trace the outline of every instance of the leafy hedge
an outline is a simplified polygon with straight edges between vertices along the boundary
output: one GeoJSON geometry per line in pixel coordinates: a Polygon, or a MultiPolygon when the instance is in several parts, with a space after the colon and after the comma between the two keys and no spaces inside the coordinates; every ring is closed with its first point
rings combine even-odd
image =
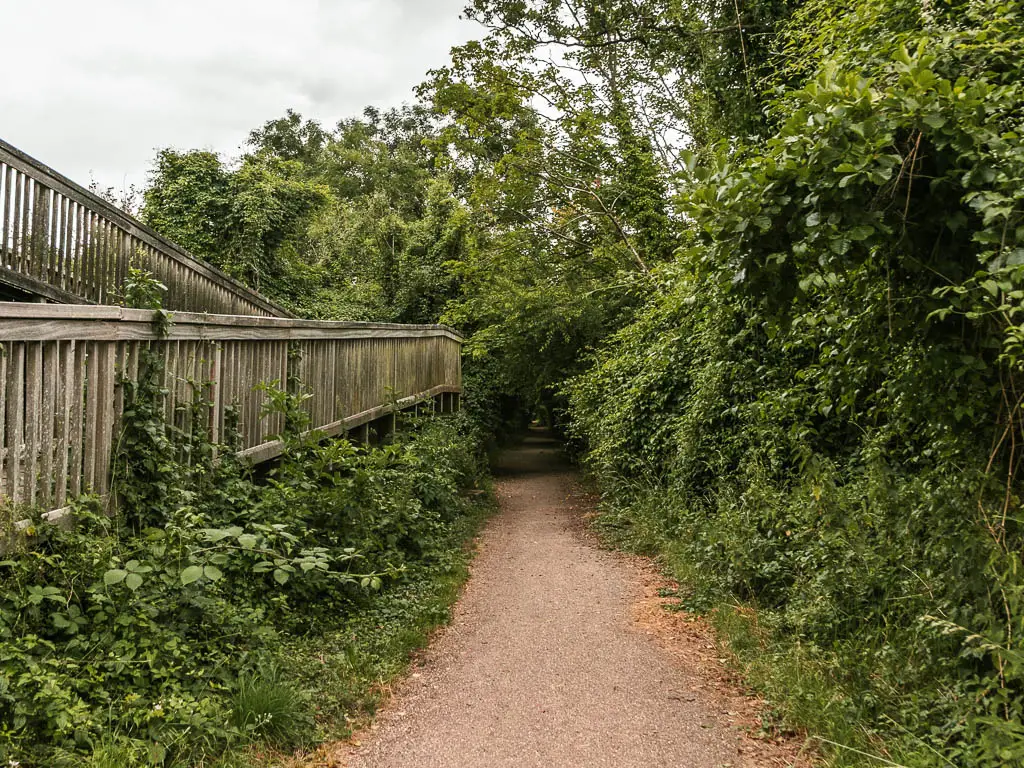
{"type": "Polygon", "coordinates": [[[274,671],[293,660],[281,657],[292,638],[323,636],[412,583],[420,583],[433,563],[446,568],[472,505],[464,490],[475,486],[483,470],[461,417],[430,420],[405,432],[395,443],[366,451],[340,439],[319,444],[314,436],[298,437],[304,427],[296,397],[270,389],[272,408],[286,412],[285,456],[260,484],[222,448],[219,463],[203,436],[187,437],[163,426],[158,357],[142,365],[150,373],[127,389],[126,428],[119,447],[117,487],[121,512],[111,519],[92,498],[75,507],[75,526],[69,530],[39,526],[42,543],[0,564],[0,762],[30,766],[83,765],[91,754],[95,765],[147,765],[206,765],[227,747],[265,739],[285,747],[317,738],[313,702],[274,671]]]}
{"type": "Polygon", "coordinates": [[[857,764],[868,751],[908,765],[998,766],[1024,763],[1024,586],[1021,574],[1022,515],[1016,474],[1021,460],[1021,316],[1024,300],[1024,103],[1016,45],[1024,38],[1024,16],[1018,4],[980,0],[948,3],[860,3],[841,13],[827,3],[808,3],[794,22],[790,53],[814,46],[820,67],[804,82],[806,59],[786,71],[773,113],[776,134],[763,141],[721,147],[711,163],[689,162],[692,185],[681,203],[693,228],[676,261],[659,272],[659,294],[638,317],[595,352],[590,370],[567,384],[574,434],[589,447],[589,464],[607,492],[606,526],[640,547],[662,551],[695,588],[688,600],[702,608],[744,601],[758,610],[721,609],[722,620],[753,643],[749,659],[773,657],[776,698],[823,739],[839,743],[836,761],[857,764]]]}

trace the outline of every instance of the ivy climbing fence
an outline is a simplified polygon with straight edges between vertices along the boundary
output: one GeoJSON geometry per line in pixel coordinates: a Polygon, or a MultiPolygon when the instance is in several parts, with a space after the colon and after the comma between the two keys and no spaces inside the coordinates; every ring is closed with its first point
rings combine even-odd
{"type": "Polygon", "coordinates": [[[282,445],[272,437],[282,428],[281,415],[261,415],[268,395],[258,384],[276,382],[282,387],[295,376],[308,396],[302,406],[309,414],[312,427],[331,435],[341,434],[421,402],[433,409],[453,410],[461,391],[461,336],[446,326],[307,321],[295,319],[174,312],[169,327],[156,321],[154,311],[102,306],[0,303],[0,525],[9,532],[25,507],[56,510],[81,493],[107,494],[110,490],[111,468],[125,403],[125,381],[138,380],[141,350],[148,349],[163,359],[166,420],[186,432],[202,427],[217,442],[236,419],[240,454],[255,463],[279,455],[282,445]]]}

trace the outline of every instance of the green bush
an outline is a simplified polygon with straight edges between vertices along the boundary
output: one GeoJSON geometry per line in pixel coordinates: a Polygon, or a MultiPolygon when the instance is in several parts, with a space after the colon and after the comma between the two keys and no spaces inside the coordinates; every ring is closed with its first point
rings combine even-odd
{"type": "Polygon", "coordinates": [[[436,562],[445,562],[459,543],[452,535],[472,508],[463,490],[475,485],[484,471],[461,418],[428,419],[411,424],[392,444],[367,450],[344,440],[320,441],[316,434],[303,436],[297,398],[270,388],[271,409],[283,411],[291,430],[283,435],[286,452],[262,485],[221,445],[219,462],[203,435],[185,435],[163,425],[157,358],[144,360],[141,381],[126,386],[126,424],[117,455],[117,516],[109,517],[94,498],[81,499],[74,507],[74,524],[68,531],[38,523],[39,544],[0,563],[0,759],[40,767],[93,755],[98,764],[188,765],[255,738],[285,747],[317,737],[310,703],[284,678],[266,674],[293,638],[325,634],[436,562]]]}
{"type": "MultiPolygon", "coordinates": [[[[699,610],[720,606],[719,617],[756,680],[796,719],[833,746],[838,764],[860,764],[866,751],[906,765],[998,766],[1024,763],[1024,695],[1020,553],[1024,542],[1017,474],[1022,439],[1020,321],[1024,298],[1024,155],[1020,64],[1007,53],[1024,35],[1024,19],[1017,4],[985,2],[859,4],[841,12],[813,2],[793,21],[814,46],[836,31],[816,73],[798,87],[783,88],[773,110],[775,135],[758,144],[723,146],[711,167],[690,166],[691,186],[681,202],[694,228],[674,264],[659,271],[660,291],[643,312],[593,354],[590,369],[567,384],[575,437],[587,446],[589,466],[606,492],[605,528],[636,548],[661,553],[692,590],[686,599],[699,610]]],[[[809,41],[794,33],[793,51],[809,41]]]]}

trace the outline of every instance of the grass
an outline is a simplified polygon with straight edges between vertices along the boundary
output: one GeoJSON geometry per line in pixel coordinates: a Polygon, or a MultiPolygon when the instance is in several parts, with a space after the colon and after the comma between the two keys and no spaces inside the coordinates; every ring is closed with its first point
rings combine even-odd
{"type": "Polygon", "coordinates": [[[277,667],[269,667],[258,674],[243,678],[231,702],[233,723],[253,738],[282,747],[293,747],[308,742],[313,735],[313,721],[306,695],[287,680],[283,679],[277,667]]]}
{"type": "MultiPolygon", "coordinates": [[[[807,731],[812,742],[819,742],[815,734],[828,734],[830,742],[852,745],[856,749],[869,747],[869,738],[849,716],[850,712],[846,695],[818,659],[797,643],[778,643],[772,632],[761,625],[758,612],[751,606],[723,604],[712,609],[710,616],[722,649],[731,666],[742,674],[745,681],[765,699],[767,706],[763,719],[769,729],[785,731],[795,726],[807,731]]],[[[829,757],[829,764],[838,768],[865,765],[855,751],[839,752],[829,757]]]]}
{"type": "MultiPolygon", "coordinates": [[[[56,755],[52,768],[149,768],[156,765],[164,765],[161,754],[155,752],[152,746],[138,739],[129,739],[117,733],[111,733],[95,746],[93,753],[83,762],[83,756],[77,752],[56,755]]],[[[194,753],[193,758],[166,763],[166,768],[267,768],[267,762],[253,762],[254,753],[247,750],[240,750],[217,756],[203,756],[201,750],[194,753]]]]}

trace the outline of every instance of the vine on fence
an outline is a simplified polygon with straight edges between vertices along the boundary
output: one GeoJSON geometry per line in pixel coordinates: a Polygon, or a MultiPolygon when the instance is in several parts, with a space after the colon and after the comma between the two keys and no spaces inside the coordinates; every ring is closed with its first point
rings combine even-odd
{"type": "MultiPolygon", "coordinates": [[[[73,502],[74,525],[65,531],[35,518],[39,544],[0,563],[0,762],[15,761],[24,766],[80,765],[83,754],[102,751],[114,741],[125,756],[119,766],[175,764],[276,732],[270,720],[243,711],[262,676],[270,686],[288,686],[267,673],[287,636],[327,630],[376,593],[402,583],[411,565],[442,557],[442,542],[468,507],[458,490],[476,479],[481,467],[452,422],[421,424],[417,431],[382,449],[365,449],[309,431],[300,380],[266,384],[263,416],[281,419],[284,453],[261,485],[254,481],[249,467],[237,457],[237,421],[228,410],[223,444],[212,444],[206,424],[211,403],[205,382],[193,382],[192,399],[177,406],[180,417],[165,422],[166,392],[162,355],[145,347],[140,353],[138,379],[122,381],[125,402],[121,434],[115,445],[113,495],[109,513],[98,498],[86,496],[73,502]]],[[[299,733],[314,734],[307,701],[288,696],[303,708],[299,733]]],[[[154,308],[153,293],[141,287],[134,299],[154,308]]]]}

